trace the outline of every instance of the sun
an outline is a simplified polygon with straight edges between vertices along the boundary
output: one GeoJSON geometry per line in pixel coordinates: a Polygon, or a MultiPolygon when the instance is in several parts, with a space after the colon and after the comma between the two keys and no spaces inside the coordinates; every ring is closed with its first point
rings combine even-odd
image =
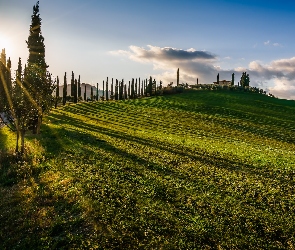
{"type": "Polygon", "coordinates": [[[9,38],[2,33],[0,31],[0,50],[4,49],[4,47],[6,51],[11,51],[11,42],[9,38]]]}

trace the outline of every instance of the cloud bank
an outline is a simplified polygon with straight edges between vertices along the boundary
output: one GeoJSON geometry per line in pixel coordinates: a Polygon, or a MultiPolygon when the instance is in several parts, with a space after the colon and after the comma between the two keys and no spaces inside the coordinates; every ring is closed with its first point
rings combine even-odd
{"type": "MultiPolygon", "coordinates": [[[[263,64],[258,61],[254,61],[250,62],[247,68],[240,67],[232,69],[223,69],[217,64],[221,62],[216,55],[207,51],[199,51],[192,48],[187,50],[168,47],[160,47],[149,45],[145,48],[130,45],[129,50],[110,51],[111,55],[126,56],[132,60],[142,63],[151,63],[156,71],[161,69],[162,73],[157,75],[152,75],[157,79],[162,80],[165,84],[176,81],[176,72],[177,68],[180,68],[180,81],[191,84],[195,84],[199,79],[199,83],[211,83],[216,80],[216,77],[219,72],[220,76],[220,80],[231,80],[231,74],[235,72],[235,85],[240,79],[242,72],[247,71],[250,76],[250,85],[262,88],[281,98],[291,99],[295,99],[295,57],[286,59],[275,60],[266,65],[263,64]]],[[[224,60],[229,60],[229,58],[224,58],[224,60]]]]}

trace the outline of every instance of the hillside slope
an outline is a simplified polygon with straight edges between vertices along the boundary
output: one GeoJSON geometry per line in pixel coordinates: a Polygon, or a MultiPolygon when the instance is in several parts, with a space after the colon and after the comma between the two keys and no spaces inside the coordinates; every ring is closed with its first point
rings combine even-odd
{"type": "Polygon", "coordinates": [[[183,94],[124,101],[81,103],[66,106],[52,111],[44,123],[41,137],[28,136],[31,146],[30,164],[15,165],[9,173],[4,163],[1,171],[0,220],[1,228],[0,241],[5,249],[14,245],[16,249],[33,248],[115,248],[128,249],[132,248],[151,249],[214,249],[219,248],[242,249],[295,248],[295,190],[295,102],[276,99],[261,95],[239,92],[192,91],[183,94]]]}

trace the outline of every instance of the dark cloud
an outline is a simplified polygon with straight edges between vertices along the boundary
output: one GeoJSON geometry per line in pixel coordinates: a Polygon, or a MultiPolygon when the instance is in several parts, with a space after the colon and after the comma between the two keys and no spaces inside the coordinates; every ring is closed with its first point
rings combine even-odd
{"type": "Polygon", "coordinates": [[[204,59],[215,59],[215,56],[207,52],[203,51],[195,51],[185,50],[181,50],[170,48],[164,48],[163,50],[162,48],[162,53],[161,53],[163,57],[168,59],[183,60],[204,59]]]}

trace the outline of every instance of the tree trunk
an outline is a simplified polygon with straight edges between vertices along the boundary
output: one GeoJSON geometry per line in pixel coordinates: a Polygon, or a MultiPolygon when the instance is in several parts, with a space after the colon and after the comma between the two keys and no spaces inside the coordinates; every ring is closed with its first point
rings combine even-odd
{"type": "Polygon", "coordinates": [[[16,133],[16,145],[15,152],[18,153],[19,151],[19,146],[18,148],[19,144],[19,136],[20,132],[19,134],[19,128],[17,128],[16,131],[17,135],[16,133]]]}
{"type": "Polygon", "coordinates": [[[23,128],[21,131],[21,153],[23,156],[25,149],[25,137],[24,139],[25,135],[25,131],[23,128]]]}

